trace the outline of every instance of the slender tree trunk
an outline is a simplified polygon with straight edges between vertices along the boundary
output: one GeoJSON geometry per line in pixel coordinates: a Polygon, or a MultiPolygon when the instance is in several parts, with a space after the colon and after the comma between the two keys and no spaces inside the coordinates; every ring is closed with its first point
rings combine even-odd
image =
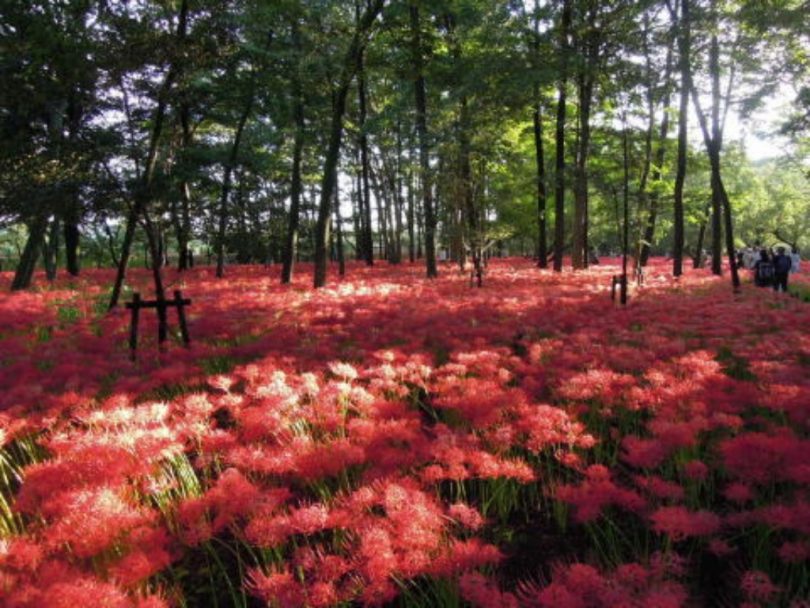
{"type": "Polygon", "coordinates": [[[588,212],[588,162],[590,150],[590,118],[597,64],[599,57],[599,34],[596,26],[597,12],[597,3],[593,0],[588,3],[587,28],[583,38],[583,50],[582,65],[578,74],[579,120],[579,135],[576,155],[574,194],[574,218],[572,248],[572,264],[575,269],[585,268],[588,264],[587,239],[588,228],[587,224],[588,212]]]}
{"type": "MultiPolygon", "coordinates": [[[[715,163],[712,163],[711,180],[712,198],[712,273],[716,275],[722,274],[722,199],[719,166],[719,161],[715,171],[715,163]]],[[[720,97],[719,80],[719,44],[716,32],[711,36],[709,58],[709,69],[712,76],[712,141],[711,148],[718,148],[715,150],[709,150],[709,156],[717,155],[719,160],[720,145],[719,130],[720,97]]],[[[713,6],[713,11],[717,9],[713,6]]]]}
{"type": "Polygon", "coordinates": [[[412,147],[410,149],[408,163],[408,187],[407,210],[408,238],[408,243],[409,261],[412,263],[416,261],[415,210],[415,180],[413,168],[413,160],[414,156],[412,147]]]}
{"type": "Polygon", "coordinates": [[[623,135],[623,227],[622,250],[622,280],[620,288],[620,301],[623,306],[627,303],[627,290],[628,286],[627,263],[629,244],[629,158],[628,129],[625,116],[624,122],[623,135]]]}
{"type": "Polygon", "coordinates": [[[388,229],[386,217],[386,209],[390,204],[389,197],[385,190],[384,181],[380,175],[369,165],[369,177],[371,178],[372,188],[375,195],[377,209],[378,237],[379,241],[380,257],[387,259],[390,249],[388,241],[388,229]]]}
{"type": "Polygon", "coordinates": [[[253,93],[252,90],[240,118],[229,155],[224,167],[223,183],[220,195],[218,232],[217,237],[217,261],[216,276],[221,279],[224,275],[225,247],[225,237],[228,214],[228,201],[232,183],[232,174],[237,161],[244,130],[253,106],[253,93]]]}
{"type": "MultiPolygon", "coordinates": [[[[533,86],[533,100],[534,104],[533,121],[533,126],[535,146],[536,172],[536,198],[538,227],[537,248],[537,265],[541,268],[547,268],[547,232],[546,211],[547,201],[543,133],[542,102],[539,83],[535,82],[533,86]]],[[[537,69],[540,64],[539,0],[535,0],[534,36],[533,41],[533,59],[537,69]]]]}
{"type": "Polygon", "coordinates": [[[43,261],[45,268],[47,280],[52,282],[56,279],[57,273],[60,224],[59,217],[55,216],[51,222],[49,235],[43,246],[43,261]]]}
{"type": "Polygon", "coordinates": [[[316,223],[315,238],[315,251],[314,288],[320,288],[326,284],[327,262],[327,245],[329,241],[331,232],[330,209],[333,193],[337,183],[337,168],[343,128],[343,119],[350,80],[346,79],[336,93],[333,103],[330,134],[322,181],[320,204],[316,223]]]}
{"type": "Polygon", "coordinates": [[[365,233],[363,208],[362,199],[362,181],[361,172],[358,170],[356,174],[356,178],[353,182],[353,217],[354,229],[355,259],[358,261],[365,259],[364,252],[364,237],[365,233]]]}
{"type": "Polygon", "coordinates": [[[699,226],[695,252],[693,256],[693,268],[697,269],[702,267],[703,255],[703,251],[705,240],[705,236],[709,215],[711,211],[711,200],[710,198],[704,210],[703,218],[699,226]]]}
{"type": "MultiPolygon", "coordinates": [[[[160,303],[165,302],[165,292],[162,280],[161,267],[162,269],[162,255],[160,251],[159,238],[160,240],[159,229],[152,221],[149,215],[148,210],[144,210],[145,229],[148,248],[152,262],[151,266],[156,294],[156,300],[160,303]]],[[[167,338],[167,310],[165,306],[157,306],[159,343],[161,343],[167,338]]]]}
{"type": "Polygon", "coordinates": [[[333,98],[331,124],[327,150],[325,160],[315,234],[314,287],[319,288],[325,286],[328,256],[327,247],[329,241],[331,218],[331,203],[337,180],[337,171],[343,128],[343,122],[348,91],[357,69],[359,57],[367,43],[373,23],[383,7],[384,0],[370,0],[363,16],[359,19],[356,31],[345,57],[338,87],[333,98]]]}
{"type": "Polygon", "coordinates": [[[674,232],[673,255],[673,276],[680,276],[683,271],[683,255],[685,236],[685,229],[683,195],[686,172],[686,166],[688,146],[687,135],[689,94],[691,83],[690,70],[690,50],[691,44],[689,0],[681,0],[681,14],[678,31],[679,60],[681,73],[678,134],[677,169],[674,190],[674,232]]]}
{"type": "Polygon", "coordinates": [[[12,291],[27,289],[31,284],[36,267],[36,264],[41,252],[48,225],[48,218],[43,214],[34,219],[29,228],[29,233],[19,261],[11,287],[12,291]]]}
{"type": "MultiPolygon", "coordinates": [[[[662,105],[663,109],[663,115],[659,131],[658,145],[655,154],[655,160],[651,178],[655,185],[661,180],[663,163],[665,159],[667,139],[669,131],[669,124],[671,92],[670,81],[672,61],[672,50],[671,45],[668,50],[664,80],[665,91],[662,105]]],[[[649,196],[649,211],[645,224],[640,251],[639,264],[643,267],[647,265],[651,250],[651,246],[654,239],[658,212],[659,198],[657,187],[649,196]]]]}
{"type": "Polygon", "coordinates": [[[554,271],[561,272],[563,265],[563,254],[565,235],[565,129],[567,91],[567,68],[569,47],[568,38],[571,21],[571,0],[563,0],[563,6],[560,29],[560,78],[559,82],[555,140],[556,144],[555,177],[555,232],[554,255],[554,271]]]}
{"type": "Polygon", "coordinates": [[[395,192],[394,196],[395,204],[395,216],[393,219],[395,230],[393,244],[394,249],[392,262],[398,264],[402,262],[402,246],[403,214],[404,201],[403,186],[403,149],[402,142],[401,123],[397,121],[396,138],[396,163],[394,169],[395,192]]]}
{"type": "Polygon", "coordinates": [[[113,266],[119,266],[119,257],[116,251],[115,246],[115,241],[118,234],[118,229],[114,235],[105,220],[103,223],[104,228],[107,238],[108,250],[110,254],[113,266]]]}
{"type": "Polygon", "coordinates": [[[412,1],[410,7],[411,41],[412,59],[415,76],[416,125],[419,142],[420,164],[420,178],[422,190],[422,209],[424,216],[424,238],[427,278],[434,278],[438,276],[435,239],[436,219],[432,197],[432,179],[430,171],[429,158],[425,81],[423,73],[423,53],[419,12],[417,4],[412,1]]]}
{"type": "MultiPolygon", "coordinates": [[[[370,179],[370,166],[368,144],[368,136],[366,130],[367,106],[367,96],[365,78],[364,54],[361,50],[357,58],[357,78],[359,122],[359,144],[361,160],[361,172],[364,220],[366,231],[364,235],[364,254],[367,265],[371,266],[374,262],[374,254],[373,235],[371,214],[370,179]]],[[[360,0],[354,0],[358,24],[360,19],[360,0]]],[[[377,197],[378,209],[380,204],[379,197],[377,197]]],[[[381,221],[379,215],[377,221],[381,221]]]]}
{"type": "MultiPolygon", "coordinates": [[[[152,188],[157,159],[159,142],[162,134],[169,93],[177,75],[178,67],[173,63],[169,68],[158,94],[157,104],[153,116],[153,123],[145,169],[142,178],[142,182],[136,193],[134,202],[127,220],[127,226],[119,262],[116,279],[108,308],[112,309],[117,305],[130,255],[131,246],[134,236],[135,225],[139,217],[148,213],[148,206],[152,196],[152,188]]],[[[189,6],[189,0],[183,0],[181,5],[177,33],[178,41],[182,44],[186,36],[189,6]]],[[[156,294],[160,298],[163,294],[162,278],[159,267],[154,273],[156,294]]]]}
{"type": "Polygon", "coordinates": [[[644,151],[641,175],[639,181],[637,193],[638,200],[636,208],[637,212],[636,224],[639,229],[634,248],[634,258],[636,267],[640,266],[641,253],[643,238],[643,231],[646,226],[646,219],[644,215],[648,210],[649,199],[648,184],[653,158],[653,137],[656,121],[656,98],[655,91],[658,85],[658,78],[653,66],[649,42],[650,35],[650,16],[644,12],[644,21],[642,44],[644,52],[645,66],[645,98],[647,110],[647,123],[644,135],[644,151]]]}
{"type": "MultiPolygon", "coordinates": [[[[712,191],[712,216],[713,230],[718,236],[721,232],[720,225],[724,224],[727,254],[731,273],[733,290],[739,289],[740,284],[734,248],[732,213],[730,201],[722,180],[721,165],[722,131],[720,120],[720,87],[719,46],[715,34],[711,40],[709,68],[712,81],[712,120],[711,133],[701,106],[697,91],[689,73],[689,81],[691,96],[700,125],[710,162],[712,191]]],[[[712,270],[715,275],[721,273],[722,240],[718,250],[717,239],[713,236],[713,251],[712,270]]],[[[716,0],[712,1],[713,16],[716,20],[716,0]]]]}
{"type": "Polygon", "coordinates": [[[334,201],[335,209],[335,224],[337,253],[337,257],[339,265],[339,276],[345,276],[345,258],[343,234],[342,221],[340,206],[339,185],[337,182],[335,188],[335,197],[334,201]]]}
{"type": "Polygon", "coordinates": [[[539,99],[539,87],[535,84],[535,107],[533,119],[534,125],[535,152],[536,160],[536,175],[537,187],[536,196],[538,227],[537,263],[540,268],[546,268],[548,255],[546,211],[547,199],[545,179],[545,165],[542,126],[541,103],[539,99]]]}
{"type": "Polygon", "coordinates": [[[482,287],[483,281],[482,251],[483,247],[481,231],[479,224],[478,212],[476,208],[473,188],[471,167],[468,110],[466,97],[462,97],[459,125],[460,142],[459,143],[461,159],[460,164],[464,215],[466,216],[470,248],[477,287],[482,287]]]}
{"type": "MultiPolygon", "coordinates": [[[[295,130],[293,148],[293,157],[291,181],[291,201],[287,231],[283,256],[281,283],[286,285],[292,281],[293,269],[298,247],[300,206],[301,201],[302,181],[301,169],[305,123],[303,98],[300,79],[300,74],[296,73],[293,77],[292,85],[294,100],[294,110],[295,130]]],[[[294,46],[300,53],[300,36],[297,25],[293,25],[294,46]]]]}
{"type": "Polygon", "coordinates": [[[65,214],[64,221],[64,239],[65,245],[66,267],[67,272],[72,276],[79,276],[80,271],[79,256],[80,233],[79,229],[78,206],[78,200],[74,200],[65,214]]]}
{"type": "Polygon", "coordinates": [[[579,132],[578,149],[576,155],[574,192],[574,209],[572,255],[572,266],[576,269],[583,269],[587,264],[586,239],[587,227],[586,222],[588,203],[587,163],[590,143],[590,114],[593,85],[588,75],[583,74],[578,87],[579,91],[579,132]]]}
{"type": "MultiPolygon", "coordinates": [[[[178,246],[178,271],[184,271],[190,267],[190,258],[189,243],[191,232],[190,208],[191,204],[191,187],[185,170],[180,185],[180,195],[181,209],[179,215],[174,211],[178,246]]],[[[189,150],[193,143],[193,136],[190,123],[190,112],[187,103],[183,103],[180,110],[180,118],[182,130],[182,144],[184,152],[189,150]]]]}

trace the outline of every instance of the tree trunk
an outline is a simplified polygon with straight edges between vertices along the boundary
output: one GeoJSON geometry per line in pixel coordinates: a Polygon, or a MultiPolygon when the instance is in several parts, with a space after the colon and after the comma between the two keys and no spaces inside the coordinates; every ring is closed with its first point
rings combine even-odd
{"type": "Polygon", "coordinates": [[[683,194],[686,172],[688,144],[687,137],[689,93],[691,84],[690,70],[690,50],[691,46],[689,0],[681,0],[681,14],[678,38],[681,85],[679,109],[677,167],[674,191],[674,232],[673,255],[673,275],[677,277],[683,273],[683,253],[685,237],[683,194]]]}
{"type": "Polygon", "coordinates": [[[719,165],[720,140],[719,131],[720,94],[719,85],[719,44],[716,32],[711,36],[709,58],[709,70],[712,77],[712,107],[711,111],[712,121],[712,141],[711,148],[716,148],[715,152],[709,149],[709,156],[717,155],[718,159],[717,163],[712,162],[711,178],[712,198],[712,273],[716,275],[722,274],[722,208],[723,204],[721,191],[722,185],[720,180],[719,165]]]}
{"type": "Polygon", "coordinates": [[[345,276],[345,257],[343,235],[342,220],[340,206],[339,186],[336,182],[335,189],[335,197],[334,201],[335,209],[335,226],[336,236],[337,258],[339,265],[339,276],[345,276]]]}
{"type": "MultiPolygon", "coordinates": [[[[725,225],[726,246],[731,273],[733,290],[739,289],[740,284],[734,248],[732,214],[730,201],[722,180],[721,167],[722,131],[720,120],[720,92],[719,45],[715,34],[713,35],[710,47],[710,57],[709,66],[712,83],[712,125],[710,133],[705,114],[702,110],[699,97],[691,77],[691,72],[688,74],[691,96],[700,125],[711,167],[712,203],[712,218],[713,230],[719,237],[721,230],[720,225],[725,225]]],[[[718,246],[717,237],[713,235],[713,251],[712,270],[714,274],[721,274],[722,241],[718,246]]],[[[716,0],[712,1],[713,16],[716,20],[716,0]]],[[[729,80],[729,90],[733,81],[729,80]]]]}
{"type": "MultiPolygon", "coordinates": [[[[190,217],[191,193],[189,181],[184,171],[180,186],[180,194],[181,208],[179,216],[174,218],[178,247],[178,270],[183,271],[188,269],[191,263],[190,259],[189,242],[191,234],[191,221],[190,217]]],[[[181,107],[180,114],[181,125],[183,134],[182,139],[183,151],[189,150],[193,142],[193,135],[191,129],[188,104],[184,103],[181,107]]],[[[175,210],[174,216],[178,215],[175,210]]]]}
{"type": "Polygon", "coordinates": [[[80,237],[78,211],[78,202],[76,199],[68,208],[64,217],[64,236],[66,261],[66,271],[72,276],[79,276],[80,272],[79,255],[78,253],[80,241],[80,237]]]}
{"type": "Polygon", "coordinates": [[[469,241],[474,273],[477,287],[482,287],[483,281],[483,268],[482,263],[483,247],[481,229],[479,225],[478,211],[476,207],[473,189],[470,153],[470,143],[469,134],[470,130],[466,97],[462,97],[459,125],[459,145],[461,158],[460,162],[461,176],[461,185],[463,194],[464,212],[466,216],[469,241]]]}
{"type": "Polygon", "coordinates": [[[393,242],[393,249],[392,263],[399,264],[402,260],[402,231],[404,199],[403,190],[403,181],[402,158],[403,152],[401,126],[400,122],[397,122],[396,137],[396,163],[394,169],[394,184],[395,192],[394,196],[395,206],[395,215],[393,222],[395,231],[393,242]]]}
{"type": "Polygon", "coordinates": [[[385,189],[382,177],[369,164],[369,177],[371,178],[372,188],[374,192],[377,205],[378,234],[380,254],[380,258],[388,258],[389,249],[388,236],[388,229],[385,210],[390,204],[389,197],[385,189]]]}
{"type": "Polygon", "coordinates": [[[710,198],[704,210],[703,218],[699,227],[695,252],[693,256],[693,268],[697,269],[702,267],[703,257],[703,249],[705,241],[705,236],[709,215],[711,211],[711,200],[710,198]]]}
{"type": "Polygon", "coordinates": [[[412,0],[410,7],[411,41],[412,59],[415,76],[416,125],[419,142],[420,164],[420,178],[422,190],[422,208],[424,216],[424,238],[427,278],[434,278],[438,276],[435,239],[436,219],[432,197],[432,182],[429,163],[429,150],[427,126],[425,82],[423,72],[423,52],[421,38],[419,10],[416,3],[412,0]]]}
{"type": "Polygon", "coordinates": [[[415,210],[415,181],[413,167],[413,149],[411,148],[409,152],[408,173],[408,187],[407,210],[408,238],[408,243],[409,261],[412,263],[416,261],[415,210]]]}
{"type": "MultiPolygon", "coordinates": [[[[152,195],[152,186],[156,166],[158,147],[162,133],[169,93],[177,74],[177,65],[172,62],[161,86],[153,116],[153,124],[146,164],[142,178],[142,182],[136,193],[135,200],[127,220],[127,226],[119,262],[116,279],[108,308],[112,309],[117,305],[130,255],[131,246],[134,236],[135,224],[141,215],[146,215],[152,195]]],[[[177,33],[178,41],[182,44],[186,36],[189,6],[189,0],[183,0],[181,5],[177,33]]],[[[160,298],[163,294],[162,278],[159,268],[154,271],[156,293],[160,298]]]]}
{"type": "Polygon", "coordinates": [[[579,136],[577,144],[574,191],[574,216],[572,250],[572,264],[575,269],[587,268],[588,260],[587,244],[588,190],[588,178],[587,167],[590,149],[590,117],[594,86],[595,73],[599,55],[599,36],[596,26],[597,4],[592,0],[589,4],[587,20],[587,28],[584,38],[583,46],[584,56],[581,60],[581,66],[578,77],[579,117],[579,136]]]}
{"type": "Polygon", "coordinates": [[[347,94],[358,65],[358,59],[368,41],[368,37],[374,21],[382,9],[385,0],[371,0],[363,16],[358,22],[357,29],[345,56],[338,87],[334,94],[329,141],[325,158],[315,235],[314,287],[319,288],[325,286],[328,257],[327,245],[329,241],[332,199],[337,180],[337,167],[340,151],[347,94]]]}
{"type": "Polygon", "coordinates": [[[48,225],[48,219],[44,214],[34,219],[29,228],[29,232],[28,237],[16,269],[15,275],[11,287],[12,291],[27,289],[31,284],[37,261],[40,255],[48,225]]]}
{"type": "Polygon", "coordinates": [[[217,237],[217,261],[216,276],[221,279],[224,274],[225,237],[228,213],[228,200],[232,183],[232,174],[237,161],[243,133],[253,105],[253,93],[252,90],[239,120],[229,156],[225,163],[223,183],[220,197],[218,230],[217,237]]]}
{"type": "MultiPolygon", "coordinates": [[[[294,110],[295,130],[293,148],[293,157],[291,181],[291,204],[283,257],[281,284],[291,283],[294,263],[297,252],[299,233],[299,223],[302,182],[301,169],[305,123],[303,97],[301,89],[300,74],[296,73],[293,77],[292,87],[294,99],[294,110]]],[[[300,35],[297,25],[293,25],[293,36],[295,49],[300,52],[300,35]]]]}
{"type": "Polygon", "coordinates": [[[555,140],[556,144],[555,175],[555,233],[554,256],[554,271],[561,272],[563,265],[563,250],[565,235],[565,135],[567,72],[567,67],[569,47],[568,38],[571,20],[571,0],[564,0],[560,28],[560,77],[558,89],[558,98],[555,140]]]}
{"type": "MultiPolygon", "coordinates": [[[[361,175],[364,221],[366,229],[364,236],[364,258],[367,265],[371,266],[374,262],[374,254],[373,233],[371,215],[370,184],[370,171],[368,141],[368,136],[366,131],[367,103],[363,50],[361,49],[357,58],[357,77],[359,121],[358,125],[359,131],[359,143],[361,162],[361,175]]],[[[355,6],[358,23],[360,19],[360,2],[356,0],[355,6]]],[[[378,207],[380,204],[379,197],[377,197],[378,207]]],[[[378,222],[382,219],[378,215],[378,222]]]]}
{"type": "MultiPolygon", "coordinates": [[[[670,82],[672,59],[672,50],[671,45],[668,50],[664,80],[665,91],[662,105],[663,109],[663,115],[659,131],[659,140],[655,155],[654,167],[652,171],[652,181],[655,185],[661,180],[663,164],[665,159],[667,138],[669,130],[669,123],[671,91],[670,82]]],[[[649,197],[649,211],[646,219],[639,256],[639,264],[643,267],[647,265],[655,233],[658,211],[659,198],[658,189],[655,189],[649,197]]]]}
{"type": "MultiPolygon", "coordinates": [[[[541,268],[547,268],[547,259],[548,258],[546,212],[547,199],[543,137],[542,105],[539,83],[535,82],[533,86],[533,98],[534,102],[533,123],[536,163],[536,195],[538,230],[537,247],[537,265],[541,268]]],[[[535,62],[535,68],[539,67],[540,59],[539,6],[539,0],[535,0],[534,36],[533,41],[533,58],[535,62]]]]}

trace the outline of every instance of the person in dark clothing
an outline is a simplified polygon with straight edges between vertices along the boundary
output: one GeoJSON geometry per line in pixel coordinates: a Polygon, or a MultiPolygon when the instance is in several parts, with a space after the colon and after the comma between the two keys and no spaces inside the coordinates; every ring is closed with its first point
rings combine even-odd
{"type": "Polygon", "coordinates": [[[773,283],[774,291],[780,291],[787,292],[788,280],[789,273],[792,267],[792,261],[790,256],[786,255],[784,247],[779,247],[776,254],[773,259],[774,275],[774,281],[773,283]]]}
{"type": "Polygon", "coordinates": [[[756,261],[753,268],[754,272],[754,282],[757,287],[767,287],[773,285],[774,272],[774,268],[766,249],[760,249],[760,259],[756,261]]]}

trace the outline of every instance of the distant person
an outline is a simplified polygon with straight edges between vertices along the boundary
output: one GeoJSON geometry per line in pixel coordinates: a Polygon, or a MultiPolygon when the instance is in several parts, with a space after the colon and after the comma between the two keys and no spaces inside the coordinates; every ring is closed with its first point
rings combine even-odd
{"type": "Polygon", "coordinates": [[[774,279],[773,286],[775,291],[780,291],[787,292],[788,280],[788,276],[791,270],[792,264],[791,256],[787,255],[784,247],[778,247],[776,254],[773,259],[774,279]]]}
{"type": "Polygon", "coordinates": [[[743,251],[743,262],[746,269],[752,270],[757,260],[757,254],[755,250],[750,247],[746,247],[743,251]]]}
{"type": "Polygon", "coordinates": [[[792,264],[790,273],[798,273],[800,269],[800,264],[801,260],[800,253],[798,248],[794,248],[790,255],[792,264]]]}
{"type": "Polygon", "coordinates": [[[757,287],[767,287],[773,285],[774,275],[774,267],[766,249],[760,249],[760,257],[754,265],[754,282],[757,287]]]}

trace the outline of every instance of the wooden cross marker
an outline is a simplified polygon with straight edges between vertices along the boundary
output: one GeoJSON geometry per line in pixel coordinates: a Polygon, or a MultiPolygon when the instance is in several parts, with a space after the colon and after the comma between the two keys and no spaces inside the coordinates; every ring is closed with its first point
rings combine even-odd
{"type": "Polygon", "coordinates": [[[183,298],[180,290],[175,290],[173,300],[142,300],[139,293],[134,293],[132,302],[126,304],[126,308],[131,310],[131,320],[129,346],[131,359],[135,360],[137,347],[139,315],[142,308],[154,308],[158,311],[159,322],[158,337],[160,347],[167,338],[166,309],[172,307],[176,308],[183,342],[187,347],[190,342],[186,320],[184,307],[192,304],[191,300],[183,298]]]}

